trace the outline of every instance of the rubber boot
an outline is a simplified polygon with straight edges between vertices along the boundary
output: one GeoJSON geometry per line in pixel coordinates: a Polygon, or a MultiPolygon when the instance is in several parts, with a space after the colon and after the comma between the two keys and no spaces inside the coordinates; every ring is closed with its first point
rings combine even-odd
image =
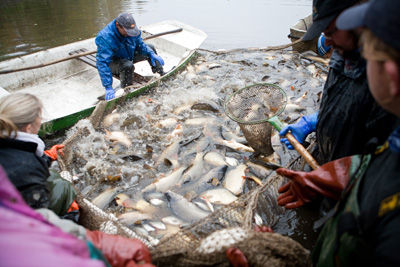
{"type": "Polygon", "coordinates": [[[127,60],[120,63],[120,75],[121,87],[124,88],[128,86],[132,85],[133,81],[133,76],[134,66],[132,62],[132,61],[127,60]]]}

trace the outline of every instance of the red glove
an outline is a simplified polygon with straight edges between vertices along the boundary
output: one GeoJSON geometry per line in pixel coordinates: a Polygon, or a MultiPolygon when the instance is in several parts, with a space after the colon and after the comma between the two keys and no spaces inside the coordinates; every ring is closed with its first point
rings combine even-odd
{"type": "Polygon", "coordinates": [[[57,150],[63,157],[64,155],[64,154],[63,150],[65,146],[61,144],[62,145],[59,144],[52,146],[51,149],[47,150],[44,151],[45,154],[53,160],[57,160],[57,150]]]}
{"type": "Polygon", "coordinates": [[[86,236],[87,240],[91,241],[103,254],[106,258],[109,263],[114,267],[134,267],[138,266],[145,267],[156,267],[151,264],[151,257],[150,253],[148,249],[140,240],[136,239],[131,239],[117,235],[113,235],[107,234],[103,232],[97,231],[92,231],[86,230],[86,236]]]}
{"type": "Polygon", "coordinates": [[[228,259],[230,264],[234,267],[249,267],[248,262],[246,257],[241,250],[237,248],[231,247],[226,250],[226,256],[228,259]]]}
{"type": "Polygon", "coordinates": [[[338,200],[341,194],[348,182],[350,177],[349,173],[351,164],[352,157],[347,157],[326,163],[317,169],[308,173],[306,172],[296,171],[280,168],[275,171],[279,174],[285,176],[291,180],[290,182],[279,188],[278,192],[282,194],[277,199],[279,205],[289,209],[300,207],[306,203],[310,202],[319,195],[322,195],[333,199],[338,200]]]}

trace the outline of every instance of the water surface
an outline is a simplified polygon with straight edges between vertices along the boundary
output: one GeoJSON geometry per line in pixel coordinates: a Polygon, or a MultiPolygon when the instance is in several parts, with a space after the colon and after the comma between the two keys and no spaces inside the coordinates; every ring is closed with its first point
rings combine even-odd
{"type": "Polygon", "coordinates": [[[101,0],[97,1],[77,0],[38,1],[32,0],[1,0],[0,5],[0,61],[5,59],[96,36],[97,32],[122,11],[127,11],[133,13],[138,25],[144,25],[165,20],[178,20],[203,30],[208,34],[208,38],[202,47],[209,49],[224,49],[250,47],[260,47],[283,44],[289,42],[287,37],[290,26],[294,25],[298,20],[308,15],[311,11],[311,0],[250,0],[246,1],[234,0],[171,0],[167,1],[147,0],[101,0]]]}

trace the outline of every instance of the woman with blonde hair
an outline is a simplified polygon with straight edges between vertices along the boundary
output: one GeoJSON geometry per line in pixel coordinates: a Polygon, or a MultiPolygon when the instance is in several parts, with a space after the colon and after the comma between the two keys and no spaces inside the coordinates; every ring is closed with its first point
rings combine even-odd
{"type": "MultiPolygon", "coordinates": [[[[52,208],[52,204],[60,201],[69,206],[73,201],[75,194],[69,184],[65,186],[66,181],[62,181],[58,176],[56,179],[50,177],[49,167],[52,161],[57,159],[57,149],[62,153],[63,145],[55,145],[49,150],[44,150],[45,146],[44,142],[39,138],[38,133],[41,125],[43,106],[41,102],[36,96],[25,93],[15,93],[0,98],[0,162],[14,186],[18,189],[26,202],[33,208],[52,208]],[[53,189],[57,189],[57,195],[52,193],[53,189]]],[[[61,216],[66,213],[65,208],[58,208],[54,211],[61,216]]]]}

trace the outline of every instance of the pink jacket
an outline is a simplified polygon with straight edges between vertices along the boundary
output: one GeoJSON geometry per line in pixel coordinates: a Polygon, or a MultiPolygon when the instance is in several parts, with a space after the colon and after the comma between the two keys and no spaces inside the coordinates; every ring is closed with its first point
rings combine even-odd
{"type": "Polygon", "coordinates": [[[85,241],[80,240],[75,237],[64,232],[58,228],[48,223],[45,219],[26,204],[20,194],[10,182],[1,166],[0,167],[0,262],[2,266],[55,266],[59,267],[82,266],[104,267],[103,262],[96,260],[90,258],[89,251],[85,241]]]}

